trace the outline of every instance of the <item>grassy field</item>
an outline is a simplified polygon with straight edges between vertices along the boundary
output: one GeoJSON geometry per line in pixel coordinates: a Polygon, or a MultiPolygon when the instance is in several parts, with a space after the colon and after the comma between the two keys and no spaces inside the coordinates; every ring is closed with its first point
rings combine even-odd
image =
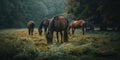
{"type": "Polygon", "coordinates": [[[108,32],[100,31],[88,32],[83,35],[82,34],[81,30],[77,30],[75,31],[75,35],[69,35],[69,42],[65,43],[56,43],[56,37],[54,33],[53,43],[51,44],[47,44],[47,42],[43,33],[42,36],[39,36],[37,29],[35,29],[34,34],[33,36],[29,36],[27,30],[28,29],[6,29],[4,30],[0,30],[0,60],[120,60],[120,32],[108,32]]]}

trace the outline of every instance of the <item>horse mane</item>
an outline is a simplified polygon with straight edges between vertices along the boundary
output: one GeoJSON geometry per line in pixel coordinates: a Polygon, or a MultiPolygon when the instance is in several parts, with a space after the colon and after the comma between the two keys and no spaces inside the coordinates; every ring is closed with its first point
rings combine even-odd
{"type": "Polygon", "coordinates": [[[54,22],[55,18],[59,17],[58,16],[54,16],[51,20],[49,24],[48,32],[49,31],[53,31],[54,29],[54,22]]]}

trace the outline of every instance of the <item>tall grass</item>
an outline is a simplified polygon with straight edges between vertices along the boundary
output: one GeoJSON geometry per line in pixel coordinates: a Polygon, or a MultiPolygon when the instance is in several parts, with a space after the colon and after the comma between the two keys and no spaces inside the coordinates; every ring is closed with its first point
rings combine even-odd
{"type": "MultiPolygon", "coordinates": [[[[86,33],[86,35],[82,35],[80,30],[77,30],[75,33],[75,35],[69,36],[69,42],[65,43],[58,43],[55,41],[56,39],[55,33],[54,36],[54,43],[52,44],[48,44],[47,45],[46,40],[44,35],[40,36],[39,35],[36,29],[33,36],[29,36],[26,29],[22,29],[20,30],[12,30],[15,32],[10,33],[8,32],[0,33],[0,60],[119,60],[120,52],[120,37],[119,33],[113,32],[96,32],[95,34],[93,33],[86,33]]],[[[8,29],[7,31],[9,31],[8,29]]]]}

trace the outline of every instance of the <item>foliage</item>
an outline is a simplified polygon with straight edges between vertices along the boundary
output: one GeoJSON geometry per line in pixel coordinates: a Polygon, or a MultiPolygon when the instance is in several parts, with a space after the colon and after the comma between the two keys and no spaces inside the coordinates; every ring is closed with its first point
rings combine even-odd
{"type": "Polygon", "coordinates": [[[40,23],[40,22],[46,18],[48,19],[54,16],[55,15],[63,14],[65,6],[64,1],[65,0],[58,0],[60,1],[56,0],[24,0],[26,1],[22,0],[18,0],[20,1],[14,0],[0,0],[0,24],[1,24],[0,28],[17,28],[26,27],[26,23],[30,20],[31,20],[35,21],[36,25],[36,28],[40,23]]]}
{"type": "Polygon", "coordinates": [[[103,29],[105,28],[106,30],[106,26],[109,27],[113,27],[114,30],[115,27],[119,29],[120,24],[119,26],[120,21],[119,20],[120,18],[118,17],[120,13],[119,11],[120,9],[116,6],[119,6],[120,4],[118,2],[120,1],[116,0],[112,1],[114,0],[67,0],[66,4],[67,6],[65,10],[66,15],[70,17],[74,20],[79,19],[83,19],[91,21],[89,22],[94,21],[94,24],[101,26],[100,28],[103,29]]]}

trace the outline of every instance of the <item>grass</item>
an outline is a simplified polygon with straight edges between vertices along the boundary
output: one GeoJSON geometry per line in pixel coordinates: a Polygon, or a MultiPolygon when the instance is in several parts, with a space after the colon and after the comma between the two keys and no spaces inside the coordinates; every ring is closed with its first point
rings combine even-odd
{"type": "Polygon", "coordinates": [[[93,32],[88,32],[83,35],[82,34],[81,30],[77,30],[75,31],[75,35],[69,35],[69,42],[65,43],[56,43],[56,37],[54,33],[54,40],[53,44],[47,44],[44,34],[41,36],[40,37],[36,28],[33,36],[29,36],[27,32],[27,29],[9,29],[7,30],[0,30],[0,60],[120,60],[119,55],[120,57],[120,37],[119,32],[112,32],[96,31],[92,33],[93,32]]]}

